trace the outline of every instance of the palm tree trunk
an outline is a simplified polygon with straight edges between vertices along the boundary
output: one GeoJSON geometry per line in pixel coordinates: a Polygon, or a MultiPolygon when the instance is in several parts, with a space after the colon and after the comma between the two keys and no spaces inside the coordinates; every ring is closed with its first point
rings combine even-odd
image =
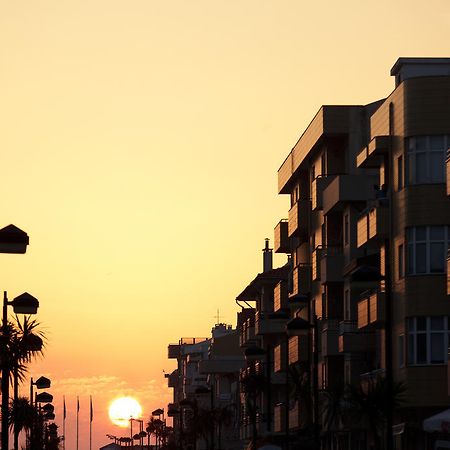
{"type": "MultiPolygon", "coordinates": [[[[18,386],[19,382],[18,377],[18,367],[16,363],[14,366],[13,373],[14,390],[13,397],[14,412],[16,407],[18,399],[18,386]]],[[[15,417],[13,418],[14,422],[14,450],[18,450],[18,443],[19,431],[17,422],[15,417]]]]}

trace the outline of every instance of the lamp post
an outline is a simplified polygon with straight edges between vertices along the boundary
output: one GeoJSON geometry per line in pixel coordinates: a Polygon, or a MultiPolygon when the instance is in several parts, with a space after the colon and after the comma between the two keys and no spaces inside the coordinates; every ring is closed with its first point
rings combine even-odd
{"type": "Polygon", "coordinates": [[[36,314],[39,305],[39,301],[28,293],[25,293],[17,297],[13,301],[8,301],[7,292],[4,292],[3,304],[2,325],[3,336],[2,355],[3,353],[1,389],[2,395],[2,406],[1,410],[2,416],[2,434],[1,438],[2,450],[8,450],[9,446],[8,420],[9,402],[9,377],[11,369],[10,358],[8,354],[9,337],[9,329],[7,321],[7,308],[9,305],[13,306],[13,309],[16,314],[36,314]]]}
{"type": "MultiPolygon", "coordinates": [[[[310,321],[308,321],[299,317],[296,317],[287,322],[286,329],[287,339],[292,336],[311,335],[312,330],[314,341],[311,339],[309,346],[310,352],[310,361],[312,361],[312,367],[310,367],[310,371],[312,370],[313,424],[314,435],[313,436],[315,448],[320,449],[319,418],[319,401],[318,378],[318,349],[317,347],[318,337],[317,316],[310,314],[310,321]]],[[[286,418],[288,415],[288,405],[286,405],[286,418]]],[[[285,421],[288,423],[288,417],[285,421]]]]}
{"type": "MultiPolygon", "coordinates": [[[[37,389],[46,389],[51,387],[51,380],[45,377],[41,376],[34,383],[33,378],[31,378],[30,383],[30,396],[29,401],[31,406],[37,408],[37,404],[35,402],[34,395],[33,386],[36,386],[37,389]]],[[[30,439],[31,441],[34,437],[34,420],[32,421],[30,432],[30,439]]]]}

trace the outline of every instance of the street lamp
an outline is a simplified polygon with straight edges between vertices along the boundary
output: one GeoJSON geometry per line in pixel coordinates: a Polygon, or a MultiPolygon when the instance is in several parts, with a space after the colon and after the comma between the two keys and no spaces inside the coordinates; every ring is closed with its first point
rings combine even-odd
{"type": "MultiPolygon", "coordinates": [[[[5,290],[3,301],[2,325],[3,337],[2,353],[3,357],[1,374],[2,378],[1,382],[2,402],[1,412],[2,434],[1,439],[2,449],[8,450],[9,446],[8,420],[9,398],[9,377],[11,369],[10,364],[10,359],[8,353],[9,335],[9,331],[7,319],[7,307],[12,306],[15,314],[36,314],[40,302],[34,297],[28,293],[24,293],[8,302],[7,292],[5,290]]],[[[27,244],[20,243],[19,247],[15,247],[16,243],[6,242],[6,244],[1,239],[4,239],[5,231],[0,229],[0,250],[7,248],[11,254],[14,248],[21,250],[25,244],[25,249],[27,244]]],[[[24,249],[22,253],[26,251],[24,249]]]]}
{"type": "Polygon", "coordinates": [[[29,243],[29,239],[28,234],[11,224],[1,229],[0,230],[0,253],[17,254],[24,254],[29,243]]]}

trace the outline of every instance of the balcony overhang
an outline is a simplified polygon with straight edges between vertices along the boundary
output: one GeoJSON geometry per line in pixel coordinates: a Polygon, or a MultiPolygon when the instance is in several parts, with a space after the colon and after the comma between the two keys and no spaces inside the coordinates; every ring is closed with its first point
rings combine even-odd
{"type": "Polygon", "coordinates": [[[356,164],[358,168],[379,168],[383,161],[383,155],[389,151],[390,145],[390,136],[384,135],[379,135],[381,136],[376,136],[371,140],[367,146],[365,146],[357,156],[356,160],[356,164]]]}

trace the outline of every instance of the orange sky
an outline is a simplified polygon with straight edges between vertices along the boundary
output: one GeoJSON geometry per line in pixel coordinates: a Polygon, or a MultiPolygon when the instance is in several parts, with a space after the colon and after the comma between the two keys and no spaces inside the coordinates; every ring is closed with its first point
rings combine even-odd
{"type": "Polygon", "coordinates": [[[14,223],[30,234],[30,248],[25,256],[0,255],[1,290],[8,290],[13,297],[27,290],[42,301],[38,317],[49,337],[45,360],[31,366],[31,375],[52,377],[58,425],[62,418],[61,400],[64,392],[68,402],[67,450],[75,449],[74,420],[76,395],[80,396],[83,419],[80,449],[87,449],[88,397],[95,396],[94,449],[108,442],[104,434],[117,432],[107,419],[107,404],[118,394],[134,395],[141,401],[146,415],[165,404],[169,395],[162,371],[174,367],[167,359],[167,344],[183,336],[208,336],[218,307],[225,322],[235,323],[235,296],[260,269],[263,238],[272,236],[275,223],[287,215],[288,199],[276,197],[276,171],[321,104],[367,103],[387,95],[394,87],[388,72],[399,56],[450,56],[450,5],[448,0],[380,0],[376,2],[322,0],[318,2],[249,0],[40,0],[16,1],[0,0],[0,110],[1,224],[14,223]]]}

